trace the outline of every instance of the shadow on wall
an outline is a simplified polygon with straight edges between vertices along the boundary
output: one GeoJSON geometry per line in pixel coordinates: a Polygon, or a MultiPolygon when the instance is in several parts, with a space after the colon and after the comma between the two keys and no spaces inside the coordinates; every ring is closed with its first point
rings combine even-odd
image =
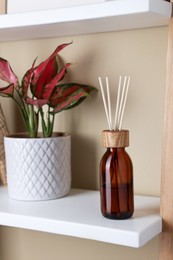
{"type": "Polygon", "coordinates": [[[13,123],[14,127],[14,133],[19,132],[25,132],[27,131],[24,124],[22,116],[20,113],[20,110],[19,112],[18,108],[15,107],[15,111],[12,113],[14,113],[14,117],[13,121],[14,119],[14,125],[13,123]]]}
{"type": "Polygon", "coordinates": [[[0,100],[3,111],[6,121],[9,132],[10,133],[22,132],[26,132],[26,129],[23,120],[22,116],[19,111],[17,106],[16,105],[13,101],[12,99],[6,99],[1,98],[0,100]]]}
{"type": "Polygon", "coordinates": [[[59,259],[64,260],[70,259],[75,260],[81,259],[98,260],[112,259],[125,260],[140,260],[138,259],[147,260],[158,260],[158,245],[159,241],[158,237],[153,239],[143,247],[139,248],[135,248],[125,247],[115,245],[96,241],[87,239],[83,239],[47,233],[42,232],[38,232],[30,230],[20,229],[8,227],[0,227],[0,260],[57,260],[59,259]]]}
{"type": "Polygon", "coordinates": [[[85,137],[78,134],[77,135],[73,134],[72,137],[72,188],[96,189],[96,188],[98,181],[98,165],[95,163],[97,162],[96,157],[96,146],[94,141],[90,138],[85,136],[85,137]]]}
{"type": "Polygon", "coordinates": [[[22,242],[22,237],[21,235],[22,229],[18,229],[11,227],[0,226],[0,259],[3,260],[9,260],[16,259],[21,260],[22,258],[23,253],[21,249],[20,251],[19,248],[22,242]],[[13,240],[13,235],[16,238],[14,239],[13,240]],[[10,245],[10,251],[9,248],[9,243],[10,245]]]}

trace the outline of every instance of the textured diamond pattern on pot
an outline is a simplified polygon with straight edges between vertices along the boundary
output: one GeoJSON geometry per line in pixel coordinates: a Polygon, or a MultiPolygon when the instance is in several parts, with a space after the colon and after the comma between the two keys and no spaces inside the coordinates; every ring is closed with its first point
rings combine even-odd
{"type": "Polygon", "coordinates": [[[7,166],[7,174],[8,188],[10,197],[18,199],[27,200],[44,200],[58,198],[67,195],[69,192],[71,184],[71,140],[69,135],[64,137],[50,138],[26,139],[20,138],[16,139],[8,138],[5,139],[5,143],[7,166]],[[7,152],[9,153],[7,158],[7,152]]]}

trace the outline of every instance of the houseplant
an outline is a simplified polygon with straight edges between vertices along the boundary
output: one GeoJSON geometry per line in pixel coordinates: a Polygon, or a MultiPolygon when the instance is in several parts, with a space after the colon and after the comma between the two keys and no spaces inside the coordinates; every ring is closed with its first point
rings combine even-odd
{"type": "Polygon", "coordinates": [[[64,78],[70,63],[65,64],[62,68],[59,68],[57,60],[57,54],[71,43],[59,45],[51,55],[47,59],[36,66],[36,58],[34,61],[31,68],[25,73],[20,84],[18,78],[13,71],[8,61],[0,57],[0,79],[9,84],[7,86],[0,88],[0,95],[4,97],[9,97],[13,99],[20,110],[25,123],[28,134],[17,135],[12,135],[5,137],[5,147],[7,174],[7,178],[9,194],[12,198],[28,200],[37,200],[57,198],[65,195],[69,192],[70,186],[71,171],[70,166],[70,136],[62,133],[53,133],[55,115],[64,110],[70,109],[80,104],[88,95],[95,88],[87,85],[76,83],[58,83],[64,78]],[[38,132],[39,123],[40,121],[42,132],[38,132]],[[57,177],[57,171],[60,171],[60,177],[57,177]],[[53,143],[53,148],[50,148],[49,143],[53,143]],[[61,189],[59,181],[63,181],[61,189]],[[67,143],[63,142],[67,139],[67,143]],[[54,150],[58,147],[58,151],[54,150]],[[23,164],[27,161],[27,165],[23,164]],[[67,177],[64,176],[68,172],[67,177]],[[19,148],[23,149],[20,152],[19,148]],[[36,183],[38,184],[35,190],[36,183]],[[7,155],[9,151],[10,156],[7,155]],[[62,157],[60,160],[58,156],[62,157]],[[60,165],[56,166],[58,162],[60,165]],[[13,158],[17,155],[17,158],[13,158]],[[60,140],[60,145],[58,140],[60,140]]]}

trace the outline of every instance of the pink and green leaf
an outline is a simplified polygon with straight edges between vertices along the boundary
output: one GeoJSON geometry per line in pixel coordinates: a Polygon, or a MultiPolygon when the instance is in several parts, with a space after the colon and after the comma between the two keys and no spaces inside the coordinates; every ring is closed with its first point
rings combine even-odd
{"type": "Polygon", "coordinates": [[[60,51],[71,43],[66,43],[68,44],[63,44],[59,45],[56,49],[46,60],[41,63],[35,68],[34,67],[34,71],[31,84],[31,90],[34,96],[38,98],[42,98],[42,95],[44,91],[44,87],[54,79],[58,72],[58,67],[56,59],[56,56],[58,53],[60,51]]]}
{"type": "Polygon", "coordinates": [[[6,97],[13,97],[14,89],[14,84],[13,83],[11,84],[10,85],[6,87],[0,88],[0,95],[6,97]]]}
{"type": "Polygon", "coordinates": [[[77,106],[78,103],[80,99],[84,100],[88,95],[89,94],[80,90],[77,91],[71,95],[66,97],[66,98],[59,103],[58,104],[51,113],[54,114],[70,108],[70,107],[74,107],[77,106]]]}
{"type": "Polygon", "coordinates": [[[57,63],[56,58],[53,58],[47,65],[43,71],[36,77],[35,76],[35,70],[32,79],[32,89],[31,87],[32,92],[37,98],[41,98],[44,91],[44,87],[57,75],[58,71],[58,67],[57,63]]]}
{"type": "Polygon", "coordinates": [[[66,44],[62,44],[58,46],[55,50],[46,60],[41,63],[36,67],[34,72],[35,76],[34,76],[35,78],[39,77],[39,75],[43,72],[41,71],[45,70],[45,67],[48,65],[49,68],[49,62],[51,62],[51,60],[55,58],[58,53],[64,48],[68,46],[68,45],[72,43],[68,43],[66,44]]]}
{"type": "Polygon", "coordinates": [[[31,78],[33,74],[34,66],[37,58],[36,58],[33,63],[31,68],[26,72],[22,80],[22,89],[23,97],[25,98],[27,96],[29,85],[30,87],[31,78]]]}
{"type": "Polygon", "coordinates": [[[17,86],[18,84],[18,78],[14,73],[8,61],[2,58],[0,58],[0,79],[11,84],[12,83],[15,85],[13,86],[17,86]]]}
{"type": "Polygon", "coordinates": [[[72,95],[78,91],[81,91],[87,93],[88,95],[91,91],[96,90],[95,88],[87,85],[75,83],[63,83],[65,84],[60,84],[56,86],[56,87],[52,93],[52,94],[49,100],[50,100],[50,106],[52,107],[56,107],[59,103],[63,102],[66,98],[72,95]]]}
{"type": "Polygon", "coordinates": [[[56,87],[56,86],[60,80],[61,81],[63,79],[67,69],[71,64],[69,63],[67,63],[64,67],[50,82],[45,86],[43,91],[42,98],[45,99],[49,100],[56,87]]]}

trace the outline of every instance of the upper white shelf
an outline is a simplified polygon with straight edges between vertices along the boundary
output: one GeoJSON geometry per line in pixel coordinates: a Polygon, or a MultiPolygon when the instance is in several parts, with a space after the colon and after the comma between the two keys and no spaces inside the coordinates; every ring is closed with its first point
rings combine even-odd
{"type": "Polygon", "coordinates": [[[16,40],[53,37],[58,36],[69,36],[73,35],[112,31],[159,26],[168,24],[168,20],[171,15],[172,4],[163,0],[112,0],[101,3],[69,7],[56,9],[14,14],[10,14],[0,15],[0,41],[16,40]]]}
{"type": "Polygon", "coordinates": [[[16,201],[9,198],[7,194],[7,189],[0,187],[0,225],[22,228],[53,233],[94,240],[132,247],[141,247],[151,239],[160,233],[162,229],[162,221],[159,212],[159,198],[140,196],[135,196],[135,212],[133,217],[127,220],[110,220],[103,217],[100,211],[100,197],[99,192],[95,191],[72,189],[70,194],[66,197],[51,201],[37,202],[28,202],[16,201]]]}

